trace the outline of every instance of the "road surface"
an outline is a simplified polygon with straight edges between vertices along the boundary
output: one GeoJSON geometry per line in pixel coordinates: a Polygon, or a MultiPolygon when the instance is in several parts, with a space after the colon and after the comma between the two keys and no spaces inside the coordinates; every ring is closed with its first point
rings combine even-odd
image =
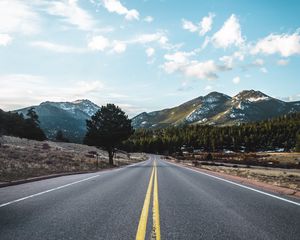
{"type": "Polygon", "coordinates": [[[26,239],[30,240],[65,239],[152,239],[204,239],[300,239],[300,201],[289,198],[262,192],[207,175],[163,161],[157,155],[150,155],[150,159],[132,166],[97,173],[68,176],[28,183],[0,189],[0,240],[26,239]]]}

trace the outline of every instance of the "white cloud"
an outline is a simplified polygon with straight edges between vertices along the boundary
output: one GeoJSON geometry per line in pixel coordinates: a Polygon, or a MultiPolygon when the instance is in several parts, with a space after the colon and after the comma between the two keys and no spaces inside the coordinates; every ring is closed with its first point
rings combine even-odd
{"type": "Polygon", "coordinates": [[[162,66],[162,67],[165,71],[166,73],[170,74],[183,69],[185,66],[185,64],[178,63],[173,61],[169,61],[165,62],[162,66]]]}
{"type": "Polygon", "coordinates": [[[213,21],[213,19],[215,16],[215,14],[211,13],[209,13],[209,15],[202,18],[202,19],[199,24],[195,24],[192,22],[188,20],[184,19],[182,19],[182,25],[183,29],[187,30],[191,32],[200,32],[198,33],[202,36],[204,35],[211,30],[213,21]]]}
{"type": "Polygon", "coordinates": [[[106,38],[104,36],[98,35],[99,36],[95,36],[90,39],[88,43],[88,48],[92,50],[100,51],[104,51],[106,49],[110,46],[110,41],[106,38]]]}
{"type": "Polygon", "coordinates": [[[115,41],[113,44],[113,51],[116,53],[122,53],[126,51],[127,45],[124,43],[120,41],[115,41]]]}
{"type": "Polygon", "coordinates": [[[60,84],[60,88],[56,88],[51,81],[42,76],[33,75],[27,74],[8,74],[6,75],[0,75],[0,108],[7,110],[11,110],[32,105],[38,104],[46,100],[51,101],[68,101],[78,99],[87,98],[97,98],[104,89],[104,86],[102,82],[98,80],[90,81],[84,81],[64,82],[64,84],[60,84]]]}
{"type": "Polygon", "coordinates": [[[265,67],[261,67],[260,70],[262,73],[268,73],[268,71],[265,67]]]}
{"type": "Polygon", "coordinates": [[[228,70],[225,66],[220,66],[218,65],[212,60],[201,62],[193,60],[193,61],[188,60],[184,55],[175,55],[172,57],[166,55],[167,56],[164,57],[170,61],[165,62],[162,67],[165,71],[165,72],[169,74],[177,71],[182,72],[185,76],[190,77],[192,77],[200,79],[205,79],[212,80],[218,78],[217,72],[228,70]]]}
{"type": "Polygon", "coordinates": [[[39,22],[40,24],[40,19],[38,15],[34,11],[31,7],[25,4],[25,1],[11,0],[0,0],[0,33],[6,34],[13,33],[19,33],[28,35],[37,33],[40,29],[39,22]]]}
{"type": "Polygon", "coordinates": [[[153,33],[147,34],[142,34],[136,37],[132,42],[134,42],[144,44],[156,42],[163,45],[167,43],[168,41],[168,39],[165,33],[163,32],[157,32],[153,33]]]}
{"type": "Polygon", "coordinates": [[[256,66],[263,66],[264,64],[264,60],[262,59],[254,59],[256,60],[252,63],[256,66]]]}
{"type": "Polygon", "coordinates": [[[243,65],[241,65],[241,68],[246,71],[253,68],[259,68],[260,71],[264,73],[268,72],[266,71],[268,70],[264,67],[263,66],[265,65],[265,61],[263,59],[259,58],[258,58],[253,61],[249,63],[247,63],[243,65]]]}
{"type": "Polygon", "coordinates": [[[149,33],[141,34],[136,36],[132,39],[127,41],[126,42],[130,44],[134,44],[134,43],[147,45],[156,43],[157,44],[163,49],[172,50],[181,48],[183,44],[182,43],[178,44],[174,44],[170,43],[166,33],[165,31],[158,31],[153,33],[149,33]]]}
{"type": "Polygon", "coordinates": [[[212,80],[218,78],[217,73],[219,70],[218,66],[215,64],[213,60],[209,60],[204,62],[193,61],[188,65],[184,68],[184,72],[186,76],[190,77],[194,77],[200,79],[205,79],[212,80]]]}
{"type": "Polygon", "coordinates": [[[281,59],[277,61],[277,65],[281,66],[285,66],[288,65],[289,61],[288,59],[281,59]]]}
{"type": "Polygon", "coordinates": [[[119,54],[125,52],[127,48],[127,46],[126,42],[121,41],[117,40],[111,40],[101,35],[99,35],[91,38],[88,42],[88,48],[93,51],[101,51],[110,50],[110,52],[118,53],[119,54]]]}
{"type": "Polygon", "coordinates": [[[239,22],[237,18],[233,13],[225,22],[220,30],[215,33],[212,38],[212,41],[215,47],[222,48],[226,48],[232,45],[239,46],[244,42],[244,40],[242,36],[241,29],[239,22]]]}
{"type": "Polygon", "coordinates": [[[82,53],[86,52],[86,49],[73,47],[66,45],[59,44],[46,41],[34,41],[29,44],[32,46],[42,48],[51,51],[61,53],[82,53]]]}
{"type": "Polygon", "coordinates": [[[154,21],[154,18],[151,16],[146,16],[144,19],[144,21],[150,23],[154,21]]]}
{"type": "Polygon", "coordinates": [[[239,60],[239,61],[243,61],[245,57],[243,53],[239,51],[235,51],[237,52],[234,52],[233,57],[239,60]]]}
{"type": "Polygon", "coordinates": [[[189,62],[189,57],[194,55],[196,53],[192,52],[183,52],[179,51],[177,52],[176,52],[172,54],[166,54],[164,57],[166,60],[175,62],[180,64],[184,64],[189,62]]]}
{"type": "Polygon", "coordinates": [[[1,34],[0,32],[0,46],[6,46],[10,44],[12,40],[12,37],[10,35],[6,34],[1,34]]]}
{"type": "Polygon", "coordinates": [[[164,57],[167,61],[161,66],[166,73],[170,74],[178,71],[182,73],[188,77],[192,77],[200,79],[206,79],[210,80],[218,78],[218,74],[219,72],[231,70],[231,68],[225,64],[221,65],[216,64],[214,60],[209,60],[201,62],[196,60],[189,59],[197,54],[197,49],[190,52],[183,52],[179,51],[172,54],[166,54],[164,57]]]}
{"type": "Polygon", "coordinates": [[[213,19],[215,16],[214,14],[210,13],[209,14],[209,15],[203,18],[200,23],[200,32],[199,32],[202,36],[204,35],[211,30],[213,21],[213,19]]]}
{"type": "Polygon", "coordinates": [[[139,12],[135,9],[128,10],[130,9],[128,9],[124,6],[122,4],[119,0],[103,0],[103,6],[110,12],[114,12],[120,15],[125,15],[125,19],[128,20],[139,20],[139,12]]]}
{"type": "Polygon", "coordinates": [[[155,49],[150,47],[151,48],[147,48],[146,50],[146,54],[148,57],[152,57],[155,53],[155,49]]]}
{"type": "Polygon", "coordinates": [[[251,52],[253,54],[257,54],[261,53],[268,54],[268,55],[277,53],[284,57],[288,57],[292,55],[299,54],[300,54],[300,32],[299,30],[293,34],[289,35],[290,34],[280,34],[282,35],[275,34],[271,34],[265,38],[261,39],[257,43],[253,48],[251,52]]]}
{"type": "Polygon", "coordinates": [[[202,50],[206,48],[210,41],[210,38],[206,36],[203,43],[202,42],[201,48],[202,50]]]}
{"type": "Polygon", "coordinates": [[[169,74],[179,70],[184,72],[184,68],[190,63],[189,57],[195,54],[191,52],[183,52],[179,51],[172,54],[168,54],[164,55],[164,58],[168,61],[164,63],[163,68],[169,74]]]}
{"type": "Polygon", "coordinates": [[[234,58],[233,56],[223,56],[218,59],[222,62],[223,62],[224,65],[228,68],[233,68],[233,64],[234,58]]]}
{"type": "Polygon", "coordinates": [[[79,6],[77,0],[67,0],[63,1],[50,1],[46,3],[47,7],[47,12],[52,15],[57,15],[55,16],[63,17],[65,22],[66,22],[77,27],[82,30],[92,30],[94,27],[94,21],[91,15],[86,11],[79,6]]]}
{"type": "Polygon", "coordinates": [[[182,25],[183,29],[187,30],[191,32],[197,32],[198,30],[198,26],[193,23],[190,21],[183,19],[182,20],[182,25]]]}
{"type": "Polygon", "coordinates": [[[218,59],[222,62],[223,62],[224,66],[229,69],[232,69],[234,67],[234,63],[236,60],[241,61],[245,60],[244,59],[244,54],[241,54],[243,53],[236,51],[238,52],[234,52],[232,55],[228,56],[223,56],[218,59]]]}
{"type": "MultiPolygon", "coordinates": [[[[160,31],[158,32],[147,34],[141,34],[132,39],[128,40],[112,40],[105,37],[101,35],[94,36],[89,39],[88,42],[88,48],[91,50],[96,50],[100,51],[111,50],[111,51],[116,53],[120,53],[124,52],[127,48],[127,45],[133,44],[137,44],[150,45],[154,43],[158,44],[161,47],[167,49],[172,49],[174,46],[168,43],[168,39],[165,33],[160,31]]],[[[147,54],[153,51],[155,51],[153,47],[148,46],[146,53],[147,54]]]]}
{"type": "Polygon", "coordinates": [[[236,78],[235,76],[232,80],[233,83],[235,84],[239,84],[240,82],[240,78],[238,75],[236,78]]]}

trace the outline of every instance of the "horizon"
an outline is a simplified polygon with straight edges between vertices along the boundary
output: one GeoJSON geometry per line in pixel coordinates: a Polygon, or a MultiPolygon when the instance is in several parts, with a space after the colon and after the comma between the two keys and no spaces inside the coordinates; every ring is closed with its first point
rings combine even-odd
{"type": "Polygon", "coordinates": [[[7,111],[37,105],[46,101],[74,101],[80,99],[88,99],[99,106],[110,102],[119,106],[131,117],[143,112],[149,112],[172,107],[214,91],[233,96],[246,89],[253,89],[284,101],[295,101],[300,100],[299,80],[300,52],[300,2],[293,0],[283,2],[255,1],[248,2],[231,0],[195,1],[176,3],[170,0],[158,1],[79,0],[61,1],[37,1],[1,0],[0,6],[0,109],[7,111]]]}
{"type": "MultiPolygon", "coordinates": [[[[34,107],[36,107],[44,103],[50,102],[61,103],[70,103],[77,104],[77,102],[82,101],[87,101],[91,102],[99,107],[104,106],[107,104],[114,104],[112,103],[105,103],[101,105],[99,105],[96,103],[95,103],[89,99],[85,98],[86,99],[76,99],[68,101],[44,101],[36,105],[28,106],[27,106],[23,108],[10,110],[10,111],[14,111],[21,110],[25,108],[34,107]]],[[[223,94],[232,98],[241,93],[247,91],[251,91],[260,92],[266,95],[265,93],[262,92],[258,90],[252,89],[246,89],[241,91],[236,94],[232,95],[228,95],[221,92],[215,91],[210,92],[204,95],[199,96],[192,99],[189,99],[187,102],[200,97],[205,97],[213,93],[216,93],[223,94]]],[[[171,109],[183,104],[186,103],[186,102],[183,102],[177,105],[170,106],[166,108],[162,109],[155,109],[148,112],[146,113],[149,113],[163,110],[167,109],[171,109]]],[[[135,114],[131,115],[130,115],[125,112],[130,118],[132,118],[136,117],[141,114],[145,112],[146,111],[142,112],[139,112],[135,114]]],[[[292,101],[291,101],[287,99],[278,99],[279,100],[285,102],[299,102],[300,100],[292,101]]],[[[278,98],[275,97],[267,95],[269,97],[277,99],[278,98]]]]}

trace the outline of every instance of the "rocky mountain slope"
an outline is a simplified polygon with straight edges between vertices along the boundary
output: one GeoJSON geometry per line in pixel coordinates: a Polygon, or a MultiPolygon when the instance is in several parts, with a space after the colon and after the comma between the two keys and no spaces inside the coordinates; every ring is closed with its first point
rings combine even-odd
{"type": "MultiPolygon", "coordinates": [[[[201,96],[176,107],[147,113],[143,112],[132,119],[132,124],[134,128],[159,128],[171,126],[177,126],[187,124],[230,125],[262,120],[293,112],[300,112],[300,102],[285,102],[271,97],[261,92],[252,90],[241,92],[233,97],[217,92],[212,92],[205,96],[201,96]]],[[[58,130],[62,130],[65,136],[72,142],[81,142],[86,132],[86,119],[89,119],[100,107],[88,100],[78,100],[73,102],[44,102],[37,106],[34,106],[36,111],[39,116],[41,128],[44,130],[48,138],[53,139],[58,130]]],[[[29,107],[16,111],[26,115],[29,107]]]]}
{"type": "MultiPolygon", "coordinates": [[[[53,139],[55,136],[58,130],[62,130],[64,135],[72,142],[81,142],[85,134],[86,130],[86,119],[89,119],[100,107],[88,100],[78,100],[73,102],[44,102],[37,106],[33,106],[39,117],[41,127],[46,134],[48,138],[53,139]]],[[[27,112],[30,107],[21,109],[16,112],[23,113],[25,117],[27,112]]]]}
{"type": "Polygon", "coordinates": [[[258,121],[274,117],[281,115],[300,111],[300,102],[285,102],[269,96],[259,91],[249,90],[245,90],[233,97],[217,92],[212,92],[205,96],[201,96],[176,107],[148,113],[144,112],[138,115],[132,119],[133,128],[157,128],[171,126],[176,126],[186,124],[195,124],[226,125],[231,125],[254,121],[258,121]]]}

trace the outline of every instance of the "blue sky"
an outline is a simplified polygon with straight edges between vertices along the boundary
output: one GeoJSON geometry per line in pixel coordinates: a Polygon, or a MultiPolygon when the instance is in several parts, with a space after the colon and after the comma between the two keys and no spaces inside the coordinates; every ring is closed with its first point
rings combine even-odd
{"type": "Polygon", "coordinates": [[[73,101],[77,99],[89,99],[99,105],[111,102],[119,105],[131,116],[144,111],[151,111],[174,106],[212,91],[218,91],[232,96],[245,89],[253,89],[262,91],[269,95],[290,101],[300,99],[300,86],[299,82],[300,68],[300,2],[296,0],[277,1],[261,0],[244,1],[240,0],[193,0],[185,1],[163,0],[65,0],[0,0],[0,109],[11,110],[46,101],[73,101]]]}

